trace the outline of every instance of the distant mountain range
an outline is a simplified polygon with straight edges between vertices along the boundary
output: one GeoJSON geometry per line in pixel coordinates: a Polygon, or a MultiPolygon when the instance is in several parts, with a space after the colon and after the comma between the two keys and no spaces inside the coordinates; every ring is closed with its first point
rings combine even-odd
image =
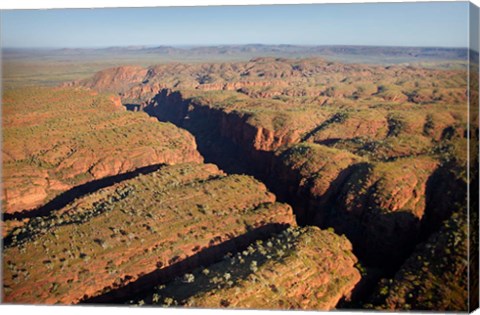
{"type": "MultiPolygon", "coordinates": [[[[269,56],[291,58],[322,57],[329,59],[336,59],[349,62],[388,63],[447,60],[452,61],[466,61],[468,57],[468,48],[416,47],[347,46],[314,46],[280,45],[249,44],[245,45],[192,46],[132,46],[97,48],[31,49],[23,48],[2,48],[3,58],[27,58],[31,57],[38,58],[59,57],[63,58],[76,57],[105,57],[109,56],[124,57],[140,56],[147,57],[162,57],[162,59],[179,61],[184,60],[243,60],[251,58],[269,56]]],[[[478,61],[478,53],[474,52],[476,58],[478,61]]]]}

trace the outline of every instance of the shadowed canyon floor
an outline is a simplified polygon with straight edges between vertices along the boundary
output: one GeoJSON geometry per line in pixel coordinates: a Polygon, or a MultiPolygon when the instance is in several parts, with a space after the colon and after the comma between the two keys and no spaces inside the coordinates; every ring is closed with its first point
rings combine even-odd
{"type": "Polygon", "coordinates": [[[338,308],[466,310],[467,304],[466,260],[467,246],[465,211],[467,188],[467,146],[478,142],[478,127],[467,129],[467,73],[463,70],[443,70],[399,65],[393,66],[343,64],[316,58],[303,59],[257,58],[244,62],[182,64],[172,63],[148,67],[126,66],[102,70],[90,78],[65,83],[61,89],[13,89],[4,94],[4,240],[4,300],[15,303],[129,303],[203,307],[325,309],[338,308]],[[150,115],[122,110],[121,102],[150,115]],[[42,291],[32,284],[41,283],[42,291]]]}

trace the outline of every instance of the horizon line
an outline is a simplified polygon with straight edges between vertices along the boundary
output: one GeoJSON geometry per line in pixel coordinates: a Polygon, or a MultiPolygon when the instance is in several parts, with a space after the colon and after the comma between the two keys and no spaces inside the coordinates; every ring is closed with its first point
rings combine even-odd
{"type": "Polygon", "coordinates": [[[429,48],[452,49],[469,49],[473,50],[473,48],[462,46],[425,46],[403,45],[389,45],[355,44],[296,44],[280,43],[276,44],[256,43],[247,43],[243,44],[233,43],[221,43],[217,44],[141,44],[131,45],[127,44],[123,45],[93,46],[3,46],[2,49],[53,49],[57,50],[66,49],[100,49],[123,48],[176,48],[185,49],[203,47],[242,46],[281,46],[304,47],[360,47],[383,48],[429,48]]]}

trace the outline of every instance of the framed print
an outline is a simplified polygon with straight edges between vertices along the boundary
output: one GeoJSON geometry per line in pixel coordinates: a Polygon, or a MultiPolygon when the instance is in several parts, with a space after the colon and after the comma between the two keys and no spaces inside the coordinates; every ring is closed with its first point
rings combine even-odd
{"type": "Polygon", "coordinates": [[[1,9],[2,89],[2,304],[13,305],[147,306],[190,309],[295,310],[326,311],[441,311],[470,312],[478,308],[478,100],[479,8],[466,0],[434,2],[320,3],[86,8],[1,9]]]}

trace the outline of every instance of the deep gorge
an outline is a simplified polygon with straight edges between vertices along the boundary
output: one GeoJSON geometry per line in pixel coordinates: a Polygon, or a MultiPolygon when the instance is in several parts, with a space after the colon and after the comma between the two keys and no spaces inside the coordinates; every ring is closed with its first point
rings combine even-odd
{"type": "Polygon", "coordinates": [[[345,234],[353,244],[354,252],[362,264],[369,272],[353,293],[353,300],[342,307],[357,306],[360,300],[367,299],[380,277],[392,277],[418,244],[425,240],[440,227],[442,222],[450,216],[456,203],[461,202],[467,192],[465,183],[455,178],[447,165],[437,168],[427,181],[425,214],[421,220],[408,213],[400,212],[380,216],[381,221],[372,227],[363,226],[356,216],[342,209],[340,198],[344,190],[354,178],[368,175],[370,165],[366,163],[359,163],[345,169],[332,181],[327,193],[321,199],[300,188],[301,175],[281,164],[282,147],[297,144],[302,140],[276,136],[274,131],[258,129],[247,123],[248,115],[234,111],[228,112],[210,107],[190,99],[183,98],[181,92],[164,89],[142,108],[145,112],[163,122],[170,122],[189,131],[195,137],[199,151],[204,157],[206,162],[215,164],[228,173],[250,175],[265,183],[270,191],[276,194],[278,200],[292,205],[298,225],[316,225],[323,229],[334,228],[337,234],[345,234]],[[445,193],[451,191],[455,192],[446,199],[445,193]],[[274,153],[279,147],[281,153],[274,153]],[[389,227],[395,230],[388,231],[389,227]]]}
{"type": "MultiPolygon", "coordinates": [[[[276,52],[270,57],[255,57],[234,61],[216,57],[208,62],[150,60],[158,65],[97,66],[101,69],[91,77],[62,83],[60,87],[23,87],[7,89],[2,97],[5,116],[3,164],[4,246],[3,292],[6,303],[59,304],[117,304],[223,308],[331,310],[336,309],[465,311],[478,303],[470,293],[479,286],[470,280],[478,275],[478,251],[472,250],[478,238],[478,203],[478,113],[468,102],[478,102],[478,96],[467,89],[476,79],[462,68],[448,66],[435,58],[431,64],[399,64],[389,61],[364,64],[354,60],[340,62],[317,56],[283,55],[276,52]]],[[[392,57],[397,53],[381,48],[376,53],[392,57]]],[[[441,50],[427,51],[431,54],[442,56],[441,50]]]]}

